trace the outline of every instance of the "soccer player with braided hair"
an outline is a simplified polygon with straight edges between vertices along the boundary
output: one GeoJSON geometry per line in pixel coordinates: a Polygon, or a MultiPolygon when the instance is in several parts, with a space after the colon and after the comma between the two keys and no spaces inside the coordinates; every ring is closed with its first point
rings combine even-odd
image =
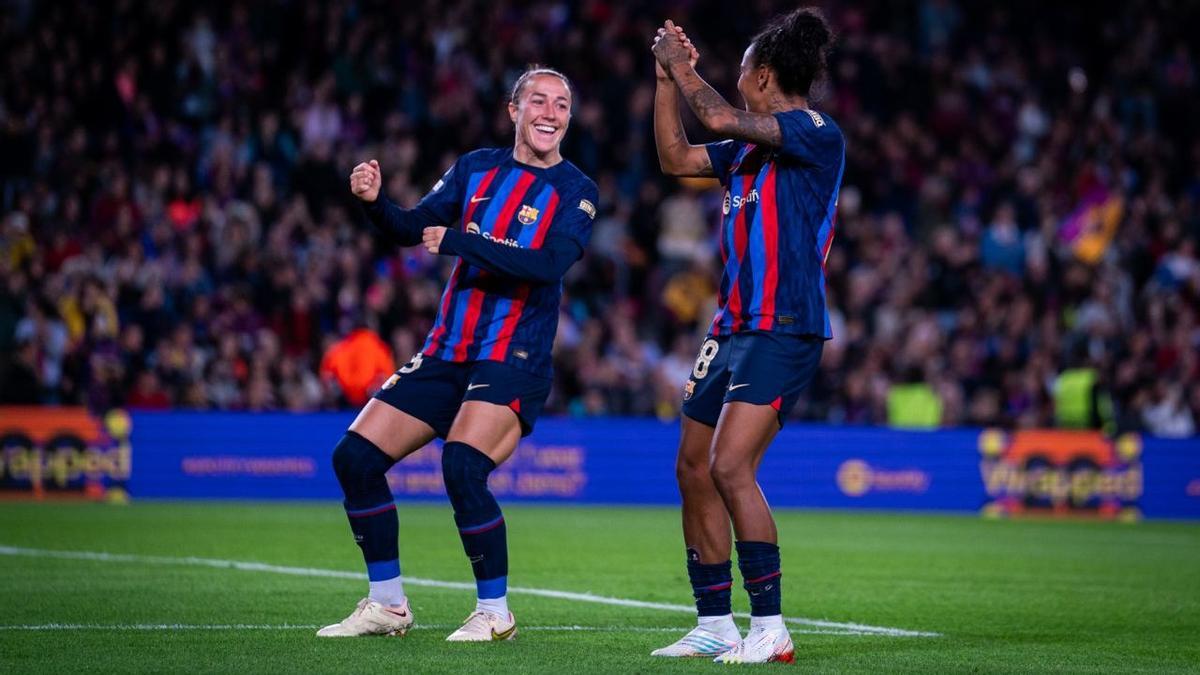
{"type": "Polygon", "coordinates": [[[349,176],[350,190],[360,199],[374,227],[399,246],[423,245],[429,253],[455,257],[455,265],[440,301],[436,320],[423,348],[398,370],[365,406],[333,450],[333,465],[345,497],[344,507],[368,571],[369,593],[345,620],[319,630],[318,636],[403,635],[414,623],[403,587],[398,552],[398,517],[385,474],[389,468],[436,437],[444,440],[441,460],[444,480],[462,542],[476,579],[478,601],[463,626],[446,638],[451,641],[488,641],[512,639],[517,627],[506,600],[508,565],[505,519],[486,482],[490,473],[512,455],[520,438],[530,433],[551,389],[551,347],[556,331],[564,273],[582,256],[590,235],[597,197],[596,184],[559,154],[571,118],[572,88],[563,73],[533,66],[516,81],[507,108],[516,130],[513,147],[475,150],[461,157],[413,209],[398,208],[381,193],[383,178],[376,159],[357,165],[349,176]]]}
{"type": "Polygon", "coordinates": [[[720,246],[724,264],[717,312],[685,388],[677,465],[688,570],[698,611],[698,626],[680,640],[653,653],[660,656],[708,656],[726,664],[794,660],[794,648],[781,613],[781,567],[775,522],[755,476],[763,455],[801,393],[814,376],[831,329],[825,301],[824,263],[832,242],[836,204],[844,166],[844,137],[831,117],[810,107],[811,87],[824,75],[832,31],[818,10],[798,9],[773,21],[755,37],[743,54],[737,86],[746,108],[734,108],[698,76],[695,69],[699,55],[682,29],[667,20],[652,45],[658,68],[654,126],[661,167],[670,176],[716,176],[725,188],[720,246]],[[731,616],[732,548],[751,603],[751,629],[743,639],[731,616]],[[704,145],[689,144],[678,114],[680,96],[708,130],[728,140],[704,145]]]}

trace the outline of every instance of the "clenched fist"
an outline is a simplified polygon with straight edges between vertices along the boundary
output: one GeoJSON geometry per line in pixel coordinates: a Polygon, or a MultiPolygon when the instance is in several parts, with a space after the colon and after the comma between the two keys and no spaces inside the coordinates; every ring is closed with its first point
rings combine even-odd
{"type": "Polygon", "coordinates": [[[382,184],[382,176],[378,162],[374,159],[358,164],[352,171],[350,175],[350,188],[353,194],[363,201],[374,202],[378,197],[382,184]]]}
{"type": "Polygon", "coordinates": [[[432,254],[438,254],[440,250],[440,246],[445,234],[447,228],[442,226],[432,226],[424,228],[423,233],[423,244],[427,251],[432,254]]]}

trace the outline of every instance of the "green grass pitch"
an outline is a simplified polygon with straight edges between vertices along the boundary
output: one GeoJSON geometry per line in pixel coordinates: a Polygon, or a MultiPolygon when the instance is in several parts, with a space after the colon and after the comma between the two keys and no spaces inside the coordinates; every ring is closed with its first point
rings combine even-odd
{"type": "MultiPolygon", "coordinates": [[[[317,639],[313,628],[342,618],[365,592],[364,580],[211,566],[185,556],[358,573],[363,568],[338,503],[162,503],[125,505],[0,503],[0,672],[414,672],[708,672],[722,667],[706,661],[654,659],[648,651],[674,640],[694,621],[686,612],[609,605],[515,593],[509,597],[521,631],[513,643],[450,645],[443,638],[474,606],[470,590],[409,585],[418,626],[405,638],[317,639]],[[102,560],[48,556],[44,550],[127,554],[102,560]]],[[[784,560],[784,615],[940,634],[907,637],[793,623],[798,668],[808,672],[1200,672],[1200,528],[1195,524],[988,521],[970,517],[787,511],[778,514],[784,560]]],[[[664,508],[595,508],[509,505],[511,585],[681,605],[690,604],[676,510],[664,508]]],[[[470,573],[445,505],[401,505],[401,557],[406,577],[469,583],[470,573]]],[[[745,594],[735,587],[735,610],[746,611],[745,594]]]]}

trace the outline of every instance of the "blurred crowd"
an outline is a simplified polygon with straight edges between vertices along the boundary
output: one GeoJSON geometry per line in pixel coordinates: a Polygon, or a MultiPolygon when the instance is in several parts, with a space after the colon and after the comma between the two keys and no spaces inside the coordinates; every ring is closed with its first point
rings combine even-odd
{"type": "MultiPolygon", "coordinates": [[[[412,206],[459,153],[512,142],[504,101],[515,76],[530,62],[562,68],[578,94],[563,154],[596,179],[601,195],[590,250],[566,279],[550,410],[573,415],[653,415],[672,419],[712,312],[720,268],[715,238],[722,194],[715,182],[666,179],[658,170],[651,123],[654,77],[649,46],[657,24],[669,16],[685,27],[701,51],[700,72],[722,92],[733,95],[742,49],[767,18],[792,6],[783,3],[415,0],[407,3],[304,0],[224,3],[0,0],[0,402],[155,408],[310,411],[357,406],[363,393],[348,390],[328,356],[348,339],[372,338],[384,366],[401,365],[419,348],[430,325],[449,262],[416,249],[392,250],[373,238],[345,185],[353,164],[378,157],[391,199],[412,206]]],[[[1079,367],[1094,373],[1107,427],[1170,435],[1193,435],[1200,412],[1200,101],[1200,8],[1171,0],[1112,4],[1068,3],[863,0],[824,8],[839,37],[815,107],[832,115],[847,133],[847,164],[827,273],[834,328],[817,380],[793,415],[840,424],[887,424],[889,393],[917,383],[937,400],[937,421],[945,425],[1052,426],[1061,373],[1079,367]]],[[[693,127],[693,142],[713,140],[693,127]]]]}

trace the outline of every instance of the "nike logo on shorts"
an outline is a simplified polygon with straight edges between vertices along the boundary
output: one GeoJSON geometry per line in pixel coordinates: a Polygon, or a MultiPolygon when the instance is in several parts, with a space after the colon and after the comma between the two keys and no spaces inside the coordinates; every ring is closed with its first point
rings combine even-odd
{"type": "Polygon", "coordinates": [[[472,384],[467,386],[467,391],[473,391],[473,390],[490,386],[490,384],[472,384]]]}
{"type": "Polygon", "coordinates": [[[728,391],[732,391],[743,387],[750,386],[751,383],[744,383],[742,384],[734,385],[732,384],[728,387],[728,391]]]}

